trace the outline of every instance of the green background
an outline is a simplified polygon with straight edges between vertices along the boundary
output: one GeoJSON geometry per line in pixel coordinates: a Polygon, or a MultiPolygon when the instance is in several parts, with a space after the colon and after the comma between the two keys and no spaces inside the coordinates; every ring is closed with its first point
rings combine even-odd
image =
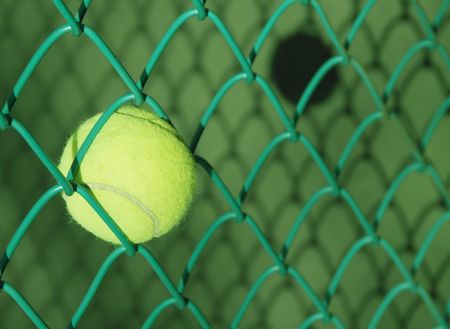
{"type": "MultiPolygon", "coordinates": [[[[24,124],[55,162],[71,132],[86,118],[103,110],[121,95],[128,91],[111,66],[85,36],[77,38],[68,34],[51,49],[28,82],[13,111],[13,116],[24,124]]],[[[72,223],[61,198],[54,198],[43,210],[23,240],[2,279],[18,289],[51,328],[65,328],[100,265],[112,248],[72,223]]],[[[411,160],[411,140],[418,141],[432,115],[449,95],[450,79],[448,68],[436,52],[423,51],[414,58],[400,78],[386,109],[398,112],[406,130],[391,120],[383,120],[369,129],[353,151],[339,181],[353,196],[368,218],[373,218],[376,209],[390,183],[411,160]]],[[[239,67],[223,38],[210,22],[191,19],[175,36],[156,67],[144,90],[161,104],[187,142],[191,139],[201,117],[215,93],[239,67]]],[[[241,82],[225,96],[200,142],[197,153],[207,159],[219,173],[233,195],[237,196],[249,171],[266,145],[284,128],[272,105],[260,89],[241,82]]],[[[214,329],[229,326],[251,285],[263,271],[273,264],[248,226],[231,223],[222,227],[209,243],[192,275],[185,295],[197,303],[214,329]]],[[[283,143],[271,156],[259,175],[242,209],[257,222],[275,249],[279,250],[297,215],[312,195],[326,183],[311,157],[299,143],[283,143]]],[[[122,1],[95,0],[84,19],[109,45],[134,79],[138,78],[152,51],[171,23],[182,11],[193,6],[188,0],[122,1]]],[[[303,275],[321,298],[333,274],[348,249],[363,233],[354,214],[343,200],[327,197],[318,203],[299,232],[287,261],[303,275]]],[[[139,328],[156,305],[169,295],[142,257],[124,258],[115,263],[80,323],[80,328],[139,328]]],[[[379,0],[365,21],[349,52],[364,68],[380,94],[394,69],[409,48],[425,36],[409,1],[379,0]]],[[[316,104],[308,105],[296,128],[310,139],[330,167],[334,166],[349,138],[364,117],[375,110],[374,101],[351,67],[337,69],[338,81],[329,95],[316,104]]],[[[21,71],[46,36],[65,22],[50,1],[20,0],[0,0],[0,102],[6,101],[21,71]]],[[[10,238],[31,206],[55,182],[18,134],[10,129],[0,133],[0,250],[4,250],[10,238]]],[[[365,328],[386,292],[403,280],[386,254],[376,246],[361,250],[351,263],[329,308],[350,328],[365,328]]],[[[379,234],[392,244],[405,263],[409,265],[432,225],[447,210],[428,176],[415,172],[402,184],[379,229],[379,234]]],[[[177,282],[192,251],[214,219],[230,209],[207,174],[199,167],[199,185],[193,207],[183,224],[168,235],[144,244],[153,252],[173,281],[177,282]]],[[[241,328],[297,328],[315,308],[293,279],[275,275],[264,284],[242,320],[241,328]]],[[[316,14],[302,6],[294,6],[281,17],[252,68],[273,86],[290,117],[296,107],[284,97],[271,77],[272,57],[282,39],[301,30],[318,38],[336,54],[316,14]]],[[[248,53],[265,23],[282,1],[234,0],[216,0],[207,3],[223,20],[244,52],[248,53]]],[[[434,241],[416,278],[431,295],[441,314],[450,298],[450,225],[446,225],[434,241]]],[[[380,322],[379,328],[430,328],[436,325],[417,295],[404,293],[395,300],[380,322]]],[[[435,166],[450,193],[450,118],[448,114],[440,124],[426,152],[427,159],[435,166]]],[[[344,41],[351,25],[364,2],[322,0],[322,4],[340,41],[344,41]]],[[[32,324],[15,302],[4,293],[0,293],[0,328],[32,328],[32,324]]],[[[170,308],[158,320],[156,328],[198,328],[190,313],[170,308]]],[[[449,12],[436,37],[446,49],[450,49],[449,12]]],[[[428,15],[432,18],[441,1],[421,1],[428,15]]],[[[77,8],[78,1],[66,1],[71,10],[77,8]]],[[[319,323],[315,328],[332,328],[319,323]]]]}

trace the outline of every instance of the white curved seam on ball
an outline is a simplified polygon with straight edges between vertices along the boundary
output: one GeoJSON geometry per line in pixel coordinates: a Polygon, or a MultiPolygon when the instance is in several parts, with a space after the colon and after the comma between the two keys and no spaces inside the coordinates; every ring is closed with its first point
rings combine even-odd
{"type": "Polygon", "coordinates": [[[153,235],[154,237],[159,235],[158,221],[156,216],[151,209],[146,206],[145,204],[135,197],[127,192],[110,185],[101,183],[88,183],[84,182],[89,188],[107,191],[114,193],[123,197],[134,203],[137,206],[149,217],[153,225],[154,232],[153,235]]]}

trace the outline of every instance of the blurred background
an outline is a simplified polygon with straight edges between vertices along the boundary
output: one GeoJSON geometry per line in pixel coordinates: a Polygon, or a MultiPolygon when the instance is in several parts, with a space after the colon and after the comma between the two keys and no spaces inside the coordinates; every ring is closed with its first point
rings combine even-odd
{"type": "MultiPolygon", "coordinates": [[[[422,51],[412,59],[400,77],[385,108],[398,114],[402,125],[383,119],[369,128],[351,154],[338,182],[353,196],[367,218],[371,219],[391,182],[412,160],[413,145],[418,144],[432,115],[449,96],[450,82],[449,68],[436,51],[422,51]]],[[[85,36],[77,38],[67,34],[49,51],[23,90],[12,113],[22,122],[56,163],[70,133],[85,119],[103,110],[128,90],[109,63],[85,36]]],[[[71,221],[60,196],[47,204],[25,237],[1,279],[16,287],[51,328],[65,328],[99,267],[113,247],[93,237],[71,221]]],[[[242,69],[211,22],[191,19],[173,38],[144,89],[163,106],[184,139],[190,142],[203,112],[224,82],[242,69]]],[[[240,82],[225,96],[199,144],[197,153],[209,160],[236,198],[254,162],[269,142],[285,129],[272,104],[257,85],[240,82]]],[[[214,329],[228,327],[254,281],[273,263],[248,226],[229,222],[212,237],[192,274],[185,295],[198,305],[214,329]]],[[[290,118],[294,113],[296,104],[311,77],[323,62],[337,53],[311,6],[293,6],[281,17],[252,67],[271,84],[290,118]]],[[[284,142],[270,156],[249,193],[242,209],[254,218],[276,251],[280,250],[288,232],[309,198],[327,183],[307,151],[298,143],[284,142]]],[[[94,1],[84,21],[104,39],[135,80],[168,27],[192,2],[185,0],[94,1]]],[[[363,118],[376,110],[374,101],[354,70],[350,66],[334,68],[320,85],[297,124],[297,130],[309,138],[330,168],[334,167],[347,142],[363,118]]],[[[364,233],[354,213],[343,200],[329,196],[317,203],[301,228],[286,261],[301,273],[320,297],[324,297],[327,286],[346,252],[364,233]]],[[[170,295],[141,257],[123,257],[113,266],[80,323],[80,328],[139,328],[156,305],[170,295]]],[[[378,0],[347,52],[363,66],[380,96],[391,74],[409,48],[425,37],[410,0],[378,0]]],[[[27,62],[49,33],[65,22],[50,1],[0,0],[0,101],[3,105],[27,62]]],[[[10,129],[0,133],[0,251],[4,250],[14,231],[33,204],[55,181],[17,133],[10,129]]],[[[434,222],[448,209],[429,176],[413,172],[399,188],[379,227],[379,234],[390,242],[408,267],[434,222]]],[[[375,247],[365,248],[353,259],[329,308],[349,328],[365,328],[387,292],[403,279],[385,252],[375,247]]],[[[199,184],[195,202],[184,223],[168,235],[145,244],[176,283],[192,251],[211,224],[230,208],[205,171],[199,167],[199,184]]],[[[316,310],[302,289],[289,277],[274,275],[263,286],[243,317],[240,328],[296,328],[316,310]]],[[[222,19],[246,55],[250,51],[262,28],[283,1],[249,0],[212,0],[206,5],[222,19]]],[[[428,292],[442,315],[450,296],[450,225],[444,226],[432,244],[416,279],[428,292]]],[[[418,295],[406,292],[395,299],[382,318],[378,328],[431,328],[437,325],[418,295]]],[[[439,125],[424,155],[435,167],[450,194],[450,115],[446,115],[439,125]]],[[[341,44],[365,1],[351,0],[320,0],[341,44]]],[[[0,292],[0,328],[34,328],[31,322],[10,297],[0,292]]],[[[198,328],[192,314],[172,308],[162,314],[156,324],[156,328],[198,328]]],[[[435,36],[446,49],[450,49],[450,23],[448,10],[435,36]]],[[[434,16],[441,4],[439,0],[419,1],[429,18],[434,16]]],[[[79,1],[65,1],[72,10],[78,7],[79,1]]],[[[314,328],[332,328],[319,322],[314,328]]]]}

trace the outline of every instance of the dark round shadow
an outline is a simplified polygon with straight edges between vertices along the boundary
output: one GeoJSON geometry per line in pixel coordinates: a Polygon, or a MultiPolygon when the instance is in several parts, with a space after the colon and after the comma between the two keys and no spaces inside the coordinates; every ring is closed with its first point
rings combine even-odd
{"type": "MultiPolygon", "coordinates": [[[[310,80],[323,63],[334,55],[323,42],[318,37],[302,32],[298,32],[280,41],[275,50],[271,66],[271,75],[281,93],[293,104],[297,103],[310,80]]],[[[337,83],[338,78],[336,69],[331,69],[320,83],[310,99],[309,103],[316,104],[321,102],[326,99],[337,83]]]]}

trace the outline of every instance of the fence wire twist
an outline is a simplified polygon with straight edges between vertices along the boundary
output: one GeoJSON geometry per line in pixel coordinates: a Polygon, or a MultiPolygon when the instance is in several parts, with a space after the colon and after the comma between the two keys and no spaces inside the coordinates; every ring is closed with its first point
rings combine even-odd
{"type": "Polygon", "coordinates": [[[352,25],[343,44],[338,39],[320,2],[316,0],[287,0],[282,3],[264,25],[249,54],[245,55],[218,13],[208,9],[202,0],[192,0],[192,8],[181,13],[170,26],[153,51],[138,80],[134,81],[123,65],[99,34],[83,22],[92,1],[83,0],[74,15],[62,0],[54,0],[54,5],[66,22],[47,37],[34,54],[20,76],[0,113],[0,130],[12,129],[21,136],[56,181],[56,185],[47,190],[31,208],[8,243],[0,262],[0,289],[16,302],[23,311],[38,328],[49,328],[39,315],[17,289],[1,279],[28,229],[42,209],[52,198],[61,193],[71,194],[78,193],[87,200],[123,243],[105,259],[70,321],[69,328],[76,328],[112,265],[122,256],[142,256],[157,275],[170,296],[153,309],[143,321],[143,328],[150,328],[167,308],[172,307],[191,312],[202,328],[211,328],[209,322],[195,302],[184,294],[192,273],[211,238],[228,222],[249,227],[273,262],[250,286],[247,294],[230,323],[231,328],[238,327],[259,290],[269,278],[275,275],[290,276],[306,294],[316,310],[298,328],[308,328],[321,321],[337,328],[347,328],[346,324],[328,308],[352,260],[366,247],[374,246],[385,252],[404,280],[387,291],[371,318],[368,328],[377,328],[383,315],[397,297],[404,292],[416,294],[428,309],[438,328],[449,328],[450,298],[444,311],[440,311],[427,290],[415,280],[431,245],[441,230],[450,220],[450,210],[437,218],[422,243],[410,266],[404,263],[392,244],[378,234],[377,230],[398,189],[412,173],[422,173],[431,179],[446,208],[450,209],[450,198],[443,179],[424,154],[437,128],[450,108],[450,96],[434,112],[419,142],[415,141],[395,112],[387,110],[385,105],[395,91],[396,83],[410,62],[422,51],[436,52],[450,70],[450,58],[444,46],[440,44],[435,35],[439,29],[450,4],[450,0],[443,0],[434,18],[430,20],[419,3],[411,0],[410,4],[418,18],[423,32],[423,39],[416,42],[405,54],[392,73],[381,95],[377,91],[368,73],[356,58],[351,57],[348,52],[365,19],[376,4],[376,0],[370,0],[365,3],[352,25]],[[133,245],[109,216],[83,186],[73,183],[71,174],[61,173],[31,133],[12,113],[15,103],[33,73],[51,47],[66,34],[72,34],[75,38],[84,35],[93,43],[113,67],[129,90],[110,105],[94,127],[77,155],[78,162],[82,160],[96,134],[111,115],[121,106],[127,103],[150,106],[160,117],[171,118],[152,96],[145,94],[143,90],[164,51],[178,30],[190,19],[212,22],[230,48],[241,70],[232,76],[219,88],[204,112],[189,145],[194,155],[205,130],[223,98],[233,86],[242,81],[262,90],[267,96],[284,128],[284,132],[272,138],[249,172],[238,196],[234,196],[207,158],[196,155],[196,161],[219,190],[230,210],[218,217],[196,245],[177,284],[172,281],[149,249],[141,245],[133,245]],[[266,40],[282,15],[297,6],[304,7],[310,6],[318,17],[334,48],[335,55],[327,60],[316,72],[299,99],[293,117],[288,115],[268,81],[253,70],[253,63],[263,49],[266,40]],[[324,177],[327,183],[310,198],[295,219],[280,250],[276,250],[254,218],[242,210],[248,194],[270,155],[283,143],[298,143],[305,149],[324,177]],[[352,134],[333,169],[328,166],[313,143],[296,127],[313,94],[330,71],[339,66],[346,66],[352,68],[371,95],[376,111],[366,116],[352,134]],[[326,196],[339,198],[349,205],[365,235],[354,241],[338,266],[328,285],[325,296],[320,296],[297,269],[289,264],[287,256],[303,224],[316,204],[326,196]],[[367,218],[350,192],[340,185],[340,176],[352,152],[369,128],[383,120],[392,120],[407,134],[412,146],[411,160],[392,181],[376,210],[374,218],[367,218]]]}

